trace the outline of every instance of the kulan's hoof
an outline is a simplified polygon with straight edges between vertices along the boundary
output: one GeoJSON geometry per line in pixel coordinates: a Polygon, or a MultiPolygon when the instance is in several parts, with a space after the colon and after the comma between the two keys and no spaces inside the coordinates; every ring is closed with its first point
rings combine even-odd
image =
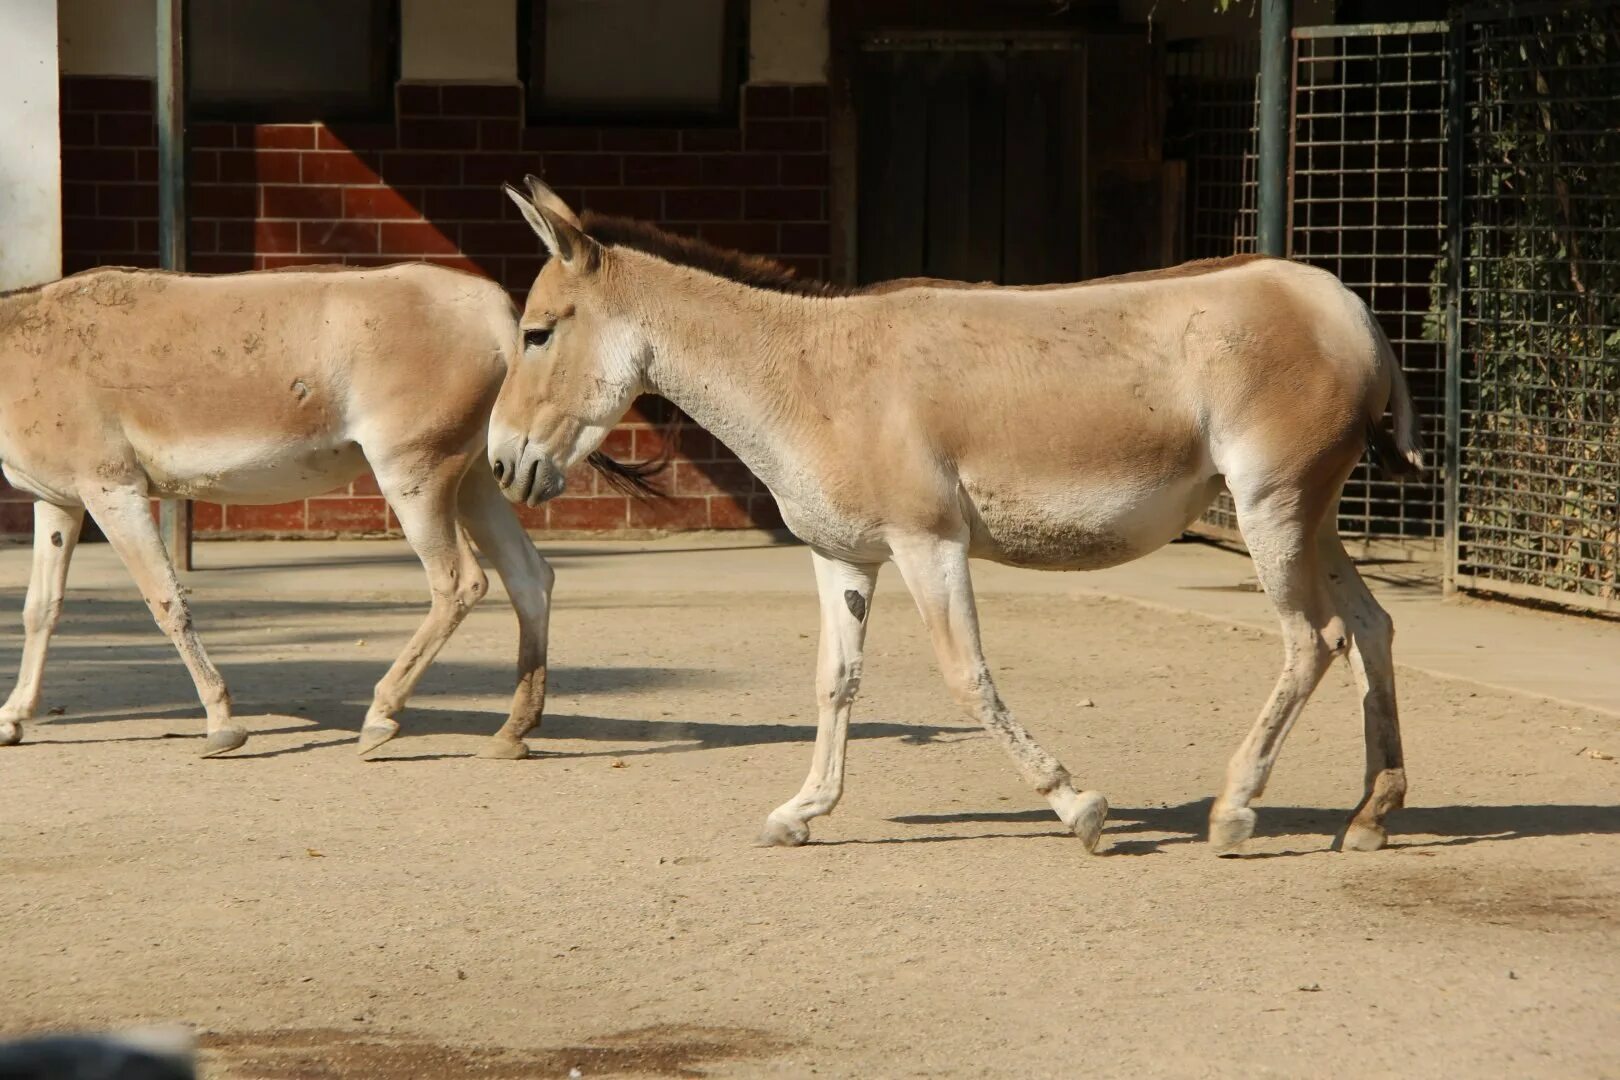
{"type": "Polygon", "coordinates": [[[1378,851],[1387,843],[1387,832],[1381,825],[1353,822],[1346,829],[1341,846],[1343,850],[1366,852],[1378,851]]]}
{"type": "Polygon", "coordinates": [[[17,745],[22,739],[22,725],[20,721],[0,722],[0,747],[17,745]]]}
{"type": "Polygon", "coordinates": [[[1256,812],[1247,806],[1225,810],[1218,810],[1212,813],[1210,823],[1209,842],[1214,853],[1218,855],[1235,852],[1253,833],[1256,822],[1256,812]]]}
{"type": "Polygon", "coordinates": [[[220,728],[208,734],[200,756],[205,758],[218,756],[240,748],[248,740],[248,731],[244,728],[232,726],[220,728]]]}
{"type": "Polygon", "coordinates": [[[1088,853],[1096,853],[1109,809],[1107,801],[1100,793],[1087,791],[1077,794],[1073,806],[1073,816],[1064,818],[1065,823],[1084,846],[1088,853]]]}
{"type": "Polygon", "coordinates": [[[787,819],[772,813],[768,818],[757,842],[757,846],[766,847],[796,847],[805,845],[809,839],[809,829],[803,822],[787,819]]]}
{"type": "Polygon", "coordinates": [[[477,757],[488,760],[521,760],[529,757],[529,749],[521,739],[509,739],[498,736],[492,736],[477,753],[477,757]]]}
{"type": "Polygon", "coordinates": [[[358,742],[358,753],[363,756],[372,752],[395,737],[399,730],[399,725],[396,721],[386,719],[366,722],[361,729],[358,742]]]}

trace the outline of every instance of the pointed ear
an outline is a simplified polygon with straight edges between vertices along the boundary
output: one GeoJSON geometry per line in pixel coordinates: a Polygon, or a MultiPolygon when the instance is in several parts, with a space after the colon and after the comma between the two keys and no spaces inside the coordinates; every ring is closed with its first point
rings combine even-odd
{"type": "Polygon", "coordinates": [[[579,219],[563,200],[539,178],[532,174],[526,174],[525,183],[529,191],[531,199],[535,206],[546,210],[565,221],[576,229],[583,229],[579,219]]]}
{"type": "Polygon", "coordinates": [[[599,249],[595,241],[581,231],[577,221],[557,197],[546,188],[547,193],[568,213],[566,217],[547,206],[539,205],[509,184],[503,184],[503,189],[518,207],[524,218],[539,237],[551,256],[557,258],[572,269],[583,271],[593,270],[598,263],[599,249]]]}

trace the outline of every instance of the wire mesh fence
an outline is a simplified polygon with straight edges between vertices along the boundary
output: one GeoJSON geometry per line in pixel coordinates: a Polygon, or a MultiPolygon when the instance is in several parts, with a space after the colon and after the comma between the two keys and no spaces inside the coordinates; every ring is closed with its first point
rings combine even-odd
{"type": "Polygon", "coordinates": [[[1510,8],[1465,16],[1454,39],[1463,59],[1454,111],[1456,168],[1453,375],[1455,450],[1451,461],[1452,575],[1460,586],[1620,612],[1620,3],[1510,8]]]}

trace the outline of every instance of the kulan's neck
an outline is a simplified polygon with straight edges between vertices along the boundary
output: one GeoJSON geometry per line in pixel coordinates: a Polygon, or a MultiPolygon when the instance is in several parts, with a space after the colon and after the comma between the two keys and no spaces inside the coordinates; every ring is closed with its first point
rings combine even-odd
{"type": "Polygon", "coordinates": [[[676,267],[659,266],[672,280],[639,288],[640,294],[681,298],[647,306],[647,334],[653,346],[648,371],[649,389],[661,394],[731,449],[774,493],[789,493],[804,477],[803,459],[814,427],[827,421],[818,404],[819,370],[839,334],[834,301],[764,291],[676,267]]]}

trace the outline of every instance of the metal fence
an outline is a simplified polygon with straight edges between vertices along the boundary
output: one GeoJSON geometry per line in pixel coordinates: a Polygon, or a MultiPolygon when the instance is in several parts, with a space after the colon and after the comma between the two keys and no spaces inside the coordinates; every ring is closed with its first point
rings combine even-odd
{"type": "Polygon", "coordinates": [[[1463,18],[1453,37],[1461,58],[1453,107],[1454,228],[1452,416],[1455,449],[1448,463],[1451,578],[1460,586],[1620,612],[1620,3],[1519,8],[1463,18]]]}
{"type": "MultiPolygon", "coordinates": [[[[1299,28],[1294,35],[1289,254],[1334,272],[1368,302],[1400,354],[1423,419],[1432,479],[1387,483],[1360,466],[1345,489],[1339,525],[1344,536],[1445,544],[1447,580],[1465,588],[1620,611],[1620,1],[1484,8],[1450,22],[1299,28]]],[[[1241,45],[1208,43],[1171,56],[1171,117],[1166,154],[1187,157],[1189,253],[1201,258],[1253,250],[1255,82],[1247,70],[1222,79],[1217,57],[1242,57],[1241,45]]],[[[1201,523],[1205,531],[1232,536],[1237,521],[1224,496],[1201,523]]]]}

